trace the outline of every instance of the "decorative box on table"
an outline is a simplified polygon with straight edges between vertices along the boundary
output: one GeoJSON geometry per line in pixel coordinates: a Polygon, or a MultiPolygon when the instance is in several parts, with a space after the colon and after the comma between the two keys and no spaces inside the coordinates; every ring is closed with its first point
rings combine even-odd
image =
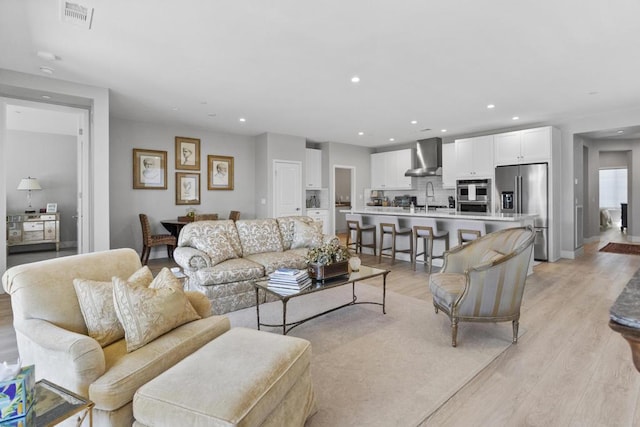
{"type": "Polygon", "coordinates": [[[10,380],[0,382],[0,425],[12,425],[4,422],[26,416],[35,399],[34,393],[35,387],[35,366],[31,365],[22,368],[16,377],[10,380]]]}
{"type": "Polygon", "coordinates": [[[24,416],[5,421],[0,421],[0,427],[33,427],[35,424],[35,408],[32,408],[28,410],[27,414],[24,416]]]}
{"type": "Polygon", "coordinates": [[[324,280],[336,277],[345,275],[349,273],[348,261],[343,261],[330,264],[322,265],[315,263],[308,263],[308,271],[309,275],[312,279],[319,280],[324,280]]]}

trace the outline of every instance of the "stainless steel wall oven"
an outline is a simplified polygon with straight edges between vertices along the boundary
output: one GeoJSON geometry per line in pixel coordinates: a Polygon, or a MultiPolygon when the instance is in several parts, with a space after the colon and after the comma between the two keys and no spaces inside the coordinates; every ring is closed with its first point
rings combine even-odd
{"type": "Polygon", "coordinates": [[[457,210],[461,212],[491,212],[491,196],[492,188],[490,179],[468,179],[466,180],[457,180],[456,198],[457,202],[457,210]]]}

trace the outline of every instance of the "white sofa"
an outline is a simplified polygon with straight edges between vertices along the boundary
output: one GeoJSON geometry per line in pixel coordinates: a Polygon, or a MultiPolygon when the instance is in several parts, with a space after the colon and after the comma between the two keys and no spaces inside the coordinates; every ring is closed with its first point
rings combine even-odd
{"type": "Polygon", "coordinates": [[[17,266],[6,271],[2,278],[3,288],[10,294],[19,354],[24,365],[35,364],[36,379],[45,378],[95,402],[94,415],[94,426],[129,426],[133,423],[132,400],[135,392],[143,385],[231,328],[226,316],[210,316],[210,304],[200,293],[186,293],[201,318],[179,326],[134,351],[129,352],[124,338],[103,347],[89,335],[73,283],[76,278],[110,282],[113,276],[128,278],[142,267],[138,255],[133,249],[118,249],[109,251],[72,256],[17,266]]]}

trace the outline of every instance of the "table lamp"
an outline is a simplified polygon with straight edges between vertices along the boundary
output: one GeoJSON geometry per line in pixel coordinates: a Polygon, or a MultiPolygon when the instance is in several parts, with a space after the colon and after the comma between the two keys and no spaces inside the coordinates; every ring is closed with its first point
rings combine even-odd
{"type": "Polygon", "coordinates": [[[27,178],[22,178],[16,190],[28,191],[27,196],[28,203],[28,207],[25,213],[35,213],[35,210],[32,209],[31,200],[31,191],[42,190],[42,188],[39,183],[37,179],[29,177],[27,178]]]}

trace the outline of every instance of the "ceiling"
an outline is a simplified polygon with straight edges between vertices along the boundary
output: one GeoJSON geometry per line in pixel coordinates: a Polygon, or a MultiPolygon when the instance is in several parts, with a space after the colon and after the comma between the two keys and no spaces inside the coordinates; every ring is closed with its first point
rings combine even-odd
{"type": "Polygon", "coordinates": [[[77,1],[94,9],[90,30],[60,20],[59,2],[48,0],[0,1],[0,68],[109,88],[111,116],[154,123],[169,123],[224,132],[252,135],[270,132],[302,136],[314,141],[331,141],[374,147],[438,136],[458,136],[495,130],[557,123],[575,117],[640,107],[640,24],[640,2],[633,0],[610,2],[598,0],[481,1],[367,0],[249,0],[243,1],[197,0],[169,1],[147,0],[77,1]],[[54,54],[55,60],[38,56],[38,52],[54,54]],[[53,74],[41,73],[42,66],[52,68],[53,74]],[[350,82],[357,74],[360,83],[350,82]]]}

